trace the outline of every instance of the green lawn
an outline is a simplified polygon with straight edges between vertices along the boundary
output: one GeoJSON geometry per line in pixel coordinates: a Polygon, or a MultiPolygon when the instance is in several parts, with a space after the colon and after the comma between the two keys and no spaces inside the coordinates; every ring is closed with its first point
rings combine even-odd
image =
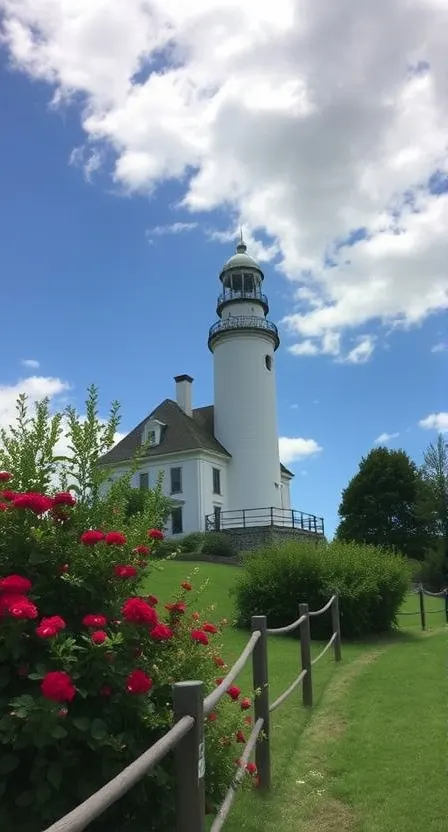
{"type": "MultiPolygon", "coordinates": [[[[400,616],[400,634],[371,644],[343,644],[343,663],[336,668],[330,652],[314,669],[315,704],[311,711],[302,708],[299,690],[273,716],[271,735],[273,788],[268,798],[256,793],[239,793],[226,828],[226,832],[257,832],[265,827],[281,832],[393,832],[441,832],[446,829],[446,638],[443,613],[427,615],[428,629],[424,635],[419,630],[419,616],[400,616]]],[[[233,619],[233,608],[228,593],[238,574],[238,569],[226,566],[172,562],[153,572],[146,581],[146,589],[164,601],[172,599],[181,581],[189,577],[195,587],[208,582],[195,600],[195,606],[201,610],[217,603],[209,617],[233,619]]],[[[269,644],[270,691],[273,699],[286,688],[296,675],[299,662],[297,641],[271,636],[269,644]]],[[[230,663],[235,659],[247,641],[247,634],[230,629],[226,630],[224,653],[230,663]]],[[[403,607],[405,611],[419,611],[418,596],[408,596],[403,607]]],[[[444,600],[425,598],[427,610],[442,610],[444,600]]],[[[241,677],[242,686],[249,690],[251,683],[250,664],[241,677]]],[[[313,645],[313,652],[319,652],[319,645],[313,645]]]]}

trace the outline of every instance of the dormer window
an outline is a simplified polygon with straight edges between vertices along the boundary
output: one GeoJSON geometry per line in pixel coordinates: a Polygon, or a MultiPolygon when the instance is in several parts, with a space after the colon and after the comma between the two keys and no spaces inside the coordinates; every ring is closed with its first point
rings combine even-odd
{"type": "Polygon", "coordinates": [[[165,426],[157,420],[149,420],[144,427],[142,434],[142,444],[146,445],[147,443],[151,447],[159,445],[161,440],[162,430],[165,426]]]}

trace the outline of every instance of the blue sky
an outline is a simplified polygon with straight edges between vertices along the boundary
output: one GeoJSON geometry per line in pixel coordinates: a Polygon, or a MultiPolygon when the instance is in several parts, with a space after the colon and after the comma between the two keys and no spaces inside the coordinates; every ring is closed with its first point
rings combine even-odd
{"type": "MultiPolygon", "coordinates": [[[[285,460],[296,474],[292,496],[296,508],[324,516],[329,533],[334,530],[342,490],[380,434],[399,434],[387,441],[391,447],[404,447],[417,462],[438,428],[447,430],[447,272],[438,264],[446,262],[445,183],[446,147],[439,149],[395,183],[392,195],[384,185],[390,175],[387,159],[376,160],[380,195],[374,205],[365,201],[365,179],[352,179],[349,166],[340,193],[333,193],[341,177],[336,161],[314,181],[303,158],[296,170],[300,188],[281,203],[275,200],[286,175],[265,147],[255,168],[239,140],[223,159],[220,140],[228,134],[218,125],[200,162],[176,146],[167,160],[151,142],[135,152],[135,139],[111,134],[97,124],[93,143],[87,118],[122,112],[124,102],[98,103],[102,95],[83,86],[71,102],[50,107],[55,90],[64,90],[66,68],[54,66],[55,84],[42,79],[42,72],[24,65],[12,72],[9,62],[17,47],[12,41],[0,54],[0,111],[3,115],[0,136],[0,222],[3,302],[1,310],[3,357],[0,374],[0,421],[9,420],[12,400],[20,390],[52,392],[55,403],[69,399],[82,410],[85,389],[92,381],[100,387],[103,414],[112,398],[122,402],[122,430],[127,431],[165,397],[174,397],[173,375],[189,372],[194,378],[194,405],[209,404],[212,396],[212,359],[207,347],[208,328],[214,321],[220,266],[233,251],[232,232],[242,220],[254,254],[262,260],[271,318],[279,324],[282,341],[277,360],[279,427],[281,437],[312,439],[323,449],[317,453],[285,460]],[[195,226],[178,233],[168,233],[175,222],[195,226]],[[148,176],[157,157],[163,173],[148,176]],[[417,207],[413,217],[408,210],[410,190],[417,207]],[[197,170],[205,172],[203,181],[190,185],[197,170]],[[217,166],[231,189],[228,198],[217,166]],[[23,359],[34,360],[36,367],[23,366],[23,359]]],[[[284,123],[274,142],[286,153],[295,140],[294,127],[284,123]]],[[[416,143],[418,118],[428,92],[414,87],[416,143]]],[[[397,135],[392,153],[410,152],[395,121],[397,135]]],[[[347,136],[357,141],[357,126],[346,123],[347,136]]],[[[140,118],[158,120],[155,106],[140,118]]],[[[127,123],[134,127],[136,115],[132,112],[127,123]]],[[[116,79],[126,70],[117,64],[116,79]]],[[[391,68],[390,86],[396,89],[391,68]]]]}

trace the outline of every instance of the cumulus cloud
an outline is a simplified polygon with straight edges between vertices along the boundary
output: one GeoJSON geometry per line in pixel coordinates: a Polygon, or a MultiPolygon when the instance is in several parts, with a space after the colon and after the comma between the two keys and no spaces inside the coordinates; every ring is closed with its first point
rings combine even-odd
{"type": "Polygon", "coordinates": [[[390,433],[385,432],[383,433],[382,433],[374,440],[376,445],[384,445],[391,441],[392,440],[399,437],[400,434],[398,432],[390,433]]]}
{"type": "Polygon", "coordinates": [[[308,457],[318,454],[324,449],[313,439],[306,439],[298,437],[279,437],[279,444],[280,459],[283,464],[287,465],[308,457]]]}
{"type": "Polygon", "coordinates": [[[448,98],[446,94],[448,0],[358,0],[320,0],[244,0],[101,0],[0,0],[3,17],[3,40],[15,67],[51,85],[55,104],[73,101],[79,112],[94,167],[104,151],[113,159],[112,178],[128,192],[151,192],[164,180],[178,180],[183,190],[181,206],[191,212],[226,208],[243,223],[249,236],[269,240],[262,246],[290,281],[295,304],[285,320],[295,355],[325,354],[361,364],[376,345],[367,339],[382,325],[410,327],[448,306],[448,188],[448,98]]]}
{"type": "Polygon", "coordinates": [[[426,417],[419,421],[419,427],[426,429],[433,429],[440,432],[448,432],[448,412],[431,413],[426,417]]]}
{"type": "Polygon", "coordinates": [[[25,367],[29,369],[38,369],[40,365],[39,361],[35,359],[21,359],[21,364],[25,367]]]}

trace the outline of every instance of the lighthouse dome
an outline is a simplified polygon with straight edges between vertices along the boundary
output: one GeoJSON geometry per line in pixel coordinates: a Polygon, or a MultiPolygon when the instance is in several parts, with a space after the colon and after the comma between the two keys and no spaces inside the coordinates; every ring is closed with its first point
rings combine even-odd
{"type": "Polygon", "coordinates": [[[236,253],[229,258],[224,265],[221,271],[221,279],[224,274],[230,270],[237,269],[246,269],[255,270],[263,275],[261,268],[255,260],[247,254],[247,247],[243,239],[241,238],[236,247],[236,253]]]}

